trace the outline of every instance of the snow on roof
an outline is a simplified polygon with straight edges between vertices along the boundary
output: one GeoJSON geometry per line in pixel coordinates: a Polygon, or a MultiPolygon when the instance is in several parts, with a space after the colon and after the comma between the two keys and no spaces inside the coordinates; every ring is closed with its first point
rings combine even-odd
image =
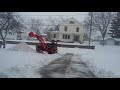
{"type": "Polygon", "coordinates": [[[103,40],[112,39],[116,41],[120,41],[120,38],[117,38],[107,37],[103,40]]]}
{"type": "Polygon", "coordinates": [[[16,31],[19,33],[24,33],[24,31],[16,31]]]}
{"type": "Polygon", "coordinates": [[[42,33],[41,35],[46,36],[47,34],[42,33]]]}
{"type": "MultiPolygon", "coordinates": [[[[105,37],[104,40],[110,39],[114,39],[110,37],[105,37]]],[[[102,38],[99,40],[103,40],[103,38],[102,38]]]]}
{"type": "Polygon", "coordinates": [[[52,32],[60,32],[58,31],[49,31],[52,32]]]}
{"type": "Polygon", "coordinates": [[[73,17],[70,18],[61,23],[60,25],[66,24],[68,21],[75,21],[79,24],[82,25],[82,23],[81,23],[76,19],[73,17]]]}
{"type": "Polygon", "coordinates": [[[120,41],[120,38],[114,38],[115,41],[120,41]]]}

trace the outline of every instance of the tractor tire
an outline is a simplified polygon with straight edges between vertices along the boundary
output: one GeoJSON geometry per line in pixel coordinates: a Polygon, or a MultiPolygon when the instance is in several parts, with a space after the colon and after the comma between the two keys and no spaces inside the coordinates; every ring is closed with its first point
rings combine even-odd
{"type": "Polygon", "coordinates": [[[41,47],[38,45],[36,45],[36,50],[38,53],[42,53],[41,47]]]}
{"type": "Polygon", "coordinates": [[[55,53],[58,53],[58,50],[56,50],[55,53]]]}
{"type": "Polygon", "coordinates": [[[52,50],[47,53],[49,54],[53,54],[53,51],[52,50]]]}
{"type": "Polygon", "coordinates": [[[52,54],[52,51],[49,51],[48,54],[52,54]]]}

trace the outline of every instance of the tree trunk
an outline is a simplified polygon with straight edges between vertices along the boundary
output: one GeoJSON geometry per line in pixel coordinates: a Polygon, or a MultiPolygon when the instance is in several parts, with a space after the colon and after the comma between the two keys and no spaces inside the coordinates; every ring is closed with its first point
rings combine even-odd
{"type": "Polygon", "coordinates": [[[102,46],[104,47],[105,43],[104,45],[105,41],[104,43],[104,38],[103,36],[102,46]]]}
{"type": "Polygon", "coordinates": [[[0,46],[0,48],[2,48],[2,44],[4,49],[5,47],[5,39],[3,38],[2,31],[0,31],[1,39],[2,37],[2,42],[0,46]]]}
{"type": "Polygon", "coordinates": [[[6,28],[6,32],[4,38],[1,31],[1,33],[3,42],[2,44],[4,49],[5,47],[6,49],[6,41],[5,41],[7,34],[9,25],[9,21],[8,19],[8,24],[6,28]]]}
{"type": "Polygon", "coordinates": [[[3,48],[5,48],[6,44],[5,38],[3,41],[3,48]]]}
{"type": "Polygon", "coordinates": [[[0,48],[2,48],[2,41],[0,41],[0,48]]]}
{"type": "MultiPolygon", "coordinates": [[[[1,41],[0,45],[0,49],[1,47],[2,49],[3,41],[1,41]]],[[[2,32],[0,30],[1,39],[3,40],[2,32]]]]}

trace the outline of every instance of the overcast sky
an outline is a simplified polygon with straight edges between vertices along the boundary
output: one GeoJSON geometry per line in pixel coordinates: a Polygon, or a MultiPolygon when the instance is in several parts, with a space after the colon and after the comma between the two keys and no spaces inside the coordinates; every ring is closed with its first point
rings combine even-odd
{"type": "Polygon", "coordinates": [[[87,16],[88,12],[21,12],[21,13],[25,19],[30,18],[28,17],[40,18],[45,19],[49,17],[47,16],[61,16],[69,18],[73,17],[80,21],[81,22],[85,21],[84,20],[87,16]]]}

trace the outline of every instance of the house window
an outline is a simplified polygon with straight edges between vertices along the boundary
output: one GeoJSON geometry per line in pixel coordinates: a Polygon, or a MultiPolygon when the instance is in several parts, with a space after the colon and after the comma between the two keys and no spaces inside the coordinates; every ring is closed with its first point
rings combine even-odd
{"type": "Polygon", "coordinates": [[[79,32],[79,27],[77,27],[76,30],[76,32],[79,32]]]}
{"type": "Polygon", "coordinates": [[[68,39],[70,39],[70,35],[68,35],[68,39]]]}
{"type": "Polygon", "coordinates": [[[54,34],[54,38],[56,38],[56,34],[54,34]]]}
{"type": "Polygon", "coordinates": [[[65,35],[65,39],[67,39],[67,35],[65,35]]]}
{"type": "Polygon", "coordinates": [[[63,35],[63,39],[70,39],[70,35],[63,35]]]}
{"type": "Polygon", "coordinates": [[[12,32],[9,32],[9,35],[12,35],[12,32]]]}
{"type": "Polygon", "coordinates": [[[67,26],[65,26],[64,30],[67,31],[67,26]]]}
{"type": "Polygon", "coordinates": [[[73,24],[74,24],[74,21],[71,21],[68,23],[73,24]]]}
{"type": "Polygon", "coordinates": [[[65,37],[65,35],[63,35],[63,40],[65,37]]]}

